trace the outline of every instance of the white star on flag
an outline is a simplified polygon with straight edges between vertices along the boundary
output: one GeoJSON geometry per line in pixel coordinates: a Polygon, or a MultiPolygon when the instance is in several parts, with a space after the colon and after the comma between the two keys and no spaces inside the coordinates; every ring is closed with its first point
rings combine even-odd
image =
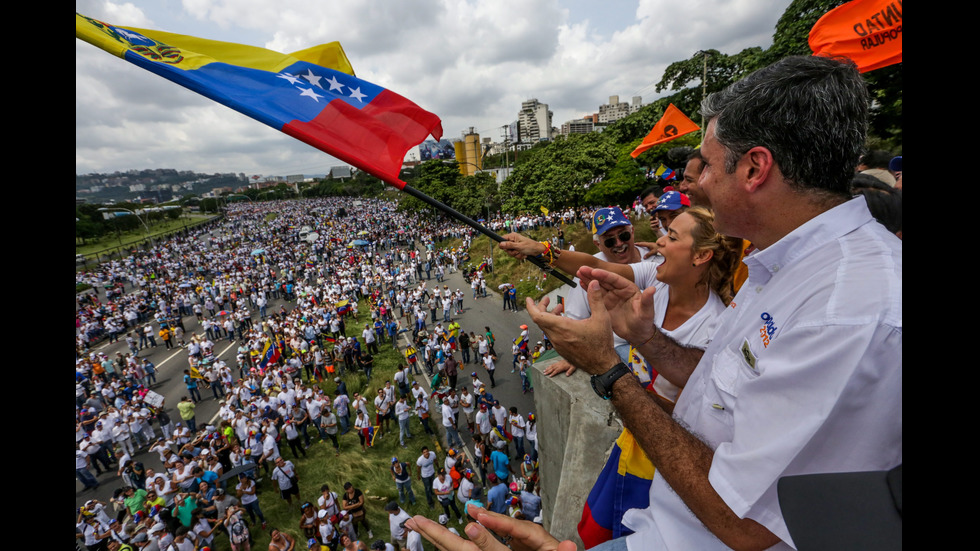
{"type": "Polygon", "coordinates": [[[284,79],[288,81],[292,84],[295,85],[298,81],[299,83],[299,78],[295,76],[288,73],[283,73],[276,76],[280,78],[284,79]]]}
{"type": "Polygon", "coordinates": [[[345,86],[339,82],[336,78],[336,76],[332,76],[332,77],[326,80],[326,82],[330,83],[329,91],[340,90],[345,86]]]}
{"type": "Polygon", "coordinates": [[[302,96],[306,96],[311,97],[314,101],[319,102],[319,98],[324,97],[316,93],[310,87],[309,89],[305,89],[299,94],[302,96]]]}
{"type": "Polygon", "coordinates": [[[363,103],[363,98],[367,96],[361,92],[359,87],[357,88],[351,88],[350,95],[353,99],[354,98],[363,103]]]}
{"type": "Polygon", "coordinates": [[[311,69],[308,69],[308,74],[302,75],[301,76],[309,81],[312,85],[320,87],[319,82],[322,78],[319,76],[314,74],[311,69]]]}

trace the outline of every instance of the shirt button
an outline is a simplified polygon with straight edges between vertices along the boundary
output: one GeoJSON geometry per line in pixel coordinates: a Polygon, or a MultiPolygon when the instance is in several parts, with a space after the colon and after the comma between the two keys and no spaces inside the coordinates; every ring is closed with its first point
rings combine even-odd
{"type": "Polygon", "coordinates": [[[761,286],[756,287],[756,293],[761,293],[763,289],[763,287],[761,286]]]}

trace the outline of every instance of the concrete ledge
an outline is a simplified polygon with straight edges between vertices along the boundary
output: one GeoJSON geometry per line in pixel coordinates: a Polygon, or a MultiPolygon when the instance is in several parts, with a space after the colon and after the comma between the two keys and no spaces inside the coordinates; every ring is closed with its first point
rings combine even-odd
{"type": "Polygon", "coordinates": [[[562,375],[550,378],[543,375],[543,370],[561,359],[557,357],[537,362],[533,367],[534,371],[535,406],[538,419],[540,490],[542,501],[542,525],[559,540],[570,539],[582,548],[577,529],[587,497],[623,428],[621,420],[609,402],[598,398],[592,389],[588,375],[579,370],[570,377],[562,375]]]}

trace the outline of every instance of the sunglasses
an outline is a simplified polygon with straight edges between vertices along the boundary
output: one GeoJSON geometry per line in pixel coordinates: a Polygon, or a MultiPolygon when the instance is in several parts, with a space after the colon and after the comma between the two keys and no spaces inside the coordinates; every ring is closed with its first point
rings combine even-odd
{"type": "Polygon", "coordinates": [[[606,248],[611,248],[617,245],[617,240],[624,243],[628,242],[633,236],[632,231],[624,231],[616,236],[610,237],[604,240],[603,243],[606,248]]]}

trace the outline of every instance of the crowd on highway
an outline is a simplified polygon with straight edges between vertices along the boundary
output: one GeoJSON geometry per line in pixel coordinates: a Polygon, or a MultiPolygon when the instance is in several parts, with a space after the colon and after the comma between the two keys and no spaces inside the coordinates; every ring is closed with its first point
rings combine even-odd
{"type": "MultiPolygon", "coordinates": [[[[77,510],[77,536],[88,548],[99,549],[126,543],[147,549],[201,549],[224,532],[237,550],[249,547],[250,531],[267,525],[254,490],[256,477],[271,477],[285,498],[290,500],[294,465],[281,454],[287,446],[295,460],[317,439],[337,448],[337,437],[355,430],[363,446],[395,421],[403,445],[409,416],[415,416],[429,433],[429,407],[440,409],[448,447],[462,447],[456,425],[473,432],[478,456],[471,469],[446,467],[451,493],[478,475],[484,486],[511,479],[521,484],[496,497],[495,508],[536,517],[541,505],[533,490],[536,473],[535,419],[504,408],[492,395],[496,354],[492,330],[464,332],[458,322],[466,301],[487,296],[484,271],[492,269],[492,258],[469,258],[471,230],[450,222],[433,223],[399,212],[391,201],[331,198],[293,202],[232,204],[224,219],[76,275],[76,282],[92,285],[90,292],[78,294],[76,316],[76,476],[86,490],[108,483],[117,488],[111,501],[89,500],[77,510]],[[331,397],[318,383],[350,371],[363,372],[370,381],[373,359],[381,346],[395,346],[399,334],[410,343],[404,353],[406,367],[375,398],[346,392],[342,382],[331,397]],[[180,380],[186,395],[175,404],[163,404],[157,393],[157,350],[181,350],[180,380]],[[216,420],[198,418],[196,405],[209,397],[221,403],[216,420]],[[444,276],[466,267],[471,290],[450,289],[444,276]],[[158,473],[140,463],[140,453],[156,453],[164,469],[158,473]],[[432,378],[432,397],[409,379],[409,371],[432,378]],[[458,372],[480,364],[488,383],[480,382],[475,371],[457,386],[458,372]],[[215,350],[226,345],[235,348],[235,361],[225,361],[215,350]],[[360,313],[367,324],[350,327],[360,313]],[[520,493],[529,507],[521,513],[520,493]],[[440,247],[449,238],[456,247],[440,247]]],[[[373,536],[356,506],[336,508],[328,489],[307,535],[325,547],[354,546],[373,536]]],[[[521,373],[525,392],[532,390],[527,369],[546,344],[531,345],[526,339],[514,348],[513,370],[521,373]]],[[[443,503],[437,469],[426,477],[426,498],[443,503]]],[[[551,218],[535,217],[534,225],[550,223],[551,218]]],[[[392,534],[392,541],[406,545],[409,540],[392,534]]]]}

